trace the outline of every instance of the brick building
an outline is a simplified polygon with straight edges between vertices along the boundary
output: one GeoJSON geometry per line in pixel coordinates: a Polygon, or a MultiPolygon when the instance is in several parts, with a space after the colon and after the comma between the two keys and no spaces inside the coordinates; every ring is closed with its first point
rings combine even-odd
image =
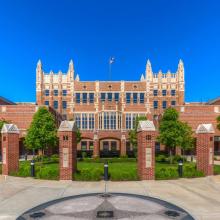
{"type": "MultiPolygon", "coordinates": [[[[145,74],[142,74],[139,81],[80,81],[79,75],[75,76],[74,65],[72,61],[70,61],[67,73],[57,72],[44,73],[41,61],[37,62],[36,75],[36,103],[15,103],[0,97],[0,117],[10,121],[18,126],[21,136],[21,141],[30,124],[33,116],[39,106],[44,105],[48,106],[50,110],[56,116],[58,125],[61,119],[74,119],[81,131],[82,135],[82,139],[77,148],[80,154],[83,150],[88,154],[103,155],[117,155],[132,154],[132,147],[129,142],[128,134],[130,129],[134,127],[136,116],[145,115],[151,120],[153,120],[156,127],[158,126],[158,120],[165,109],[171,106],[176,108],[180,113],[180,119],[187,122],[195,130],[199,124],[206,123],[213,123],[215,130],[215,151],[220,154],[220,133],[216,128],[216,118],[220,113],[220,98],[214,99],[206,103],[185,103],[184,98],[184,65],[180,59],[177,69],[175,73],[168,72],[163,74],[160,70],[157,74],[153,72],[150,61],[146,63],[145,74]]],[[[159,143],[155,146],[159,149],[159,143]]]]}
{"type": "Polygon", "coordinates": [[[139,81],[80,81],[79,75],[75,76],[74,65],[72,61],[70,61],[67,73],[57,72],[44,73],[42,66],[41,61],[38,62],[36,70],[36,96],[38,105],[47,105],[53,108],[61,114],[64,118],[76,120],[77,125],[81,130],[83,139],[78,146],[78,150],[83,150],[92,151],[94,146],[94,139],[98,140],[99,148],[102,154],[111,151],[112,153],[121,154],[131,151],[131,147],[128,141],[128,131],[134,127],[134,122],[137,115],[152,115],[156,120],[163,110],[170,106],[184,105],[184,65],[180,59],[177,70],[174,74],[169,71],[166,73],[153,73],[150,61],[148,60],[146,66],[145,75],[142,75],[139,81]]]}

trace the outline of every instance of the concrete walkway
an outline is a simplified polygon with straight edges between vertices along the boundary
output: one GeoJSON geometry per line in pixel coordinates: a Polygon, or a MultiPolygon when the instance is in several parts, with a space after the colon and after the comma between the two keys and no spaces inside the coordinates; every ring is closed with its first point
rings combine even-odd
{"type": "MultiPolygon", "coordinates": [[[[108,182],[108,191],[113,192],[130,193],[150,196],[162,199],[177,205],[190,213],[195,219],[210,220],[220,220],[220,176],[210,176],[212,177],[189,179],[184,179],[164,181],[143,181],[121,182],[108,182]]],[[[83,194],[97,192],[103,192],[105,183],[103,181],[97,182],[79,182],[75,181],[71,182],[36,180],[29,178],[7,177],[6,179],[2,176],[0,176],[0,219],[8,220],[15,219],[24,212],[42,203],[56,199],[73,195],[83,194]]]]}

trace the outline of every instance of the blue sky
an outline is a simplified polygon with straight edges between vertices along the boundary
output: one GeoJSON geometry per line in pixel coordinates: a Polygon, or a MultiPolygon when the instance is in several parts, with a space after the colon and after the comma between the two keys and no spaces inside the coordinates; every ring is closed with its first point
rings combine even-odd
{"type": "Polygon", "coordinates": [[[186,85],[186,101],[205,101],[220,96],[220,88],[219,84],[220,74],[220,12],[220,1],[216,0],[137,0],[134,1],[124,0],[15,0],[1,0],[0,5],[0,76],[1,82],[0,95],[15,101],[35,101],[35,70],[38,59],[42,60],[44,71],[48,72],[52,69],[55,73],[59,70],[66,72],[70,58],[74,59],[75,70],[80,76],[80,80],[108,80],[108,60],[110,56],[115,56],[115,62],[112,67],[112,80],[139,80],[140,76],[145,70],[146,61],[149,57],[154,72],[170,70],[175,73],[180,58],[184,61],[186,85]]]}

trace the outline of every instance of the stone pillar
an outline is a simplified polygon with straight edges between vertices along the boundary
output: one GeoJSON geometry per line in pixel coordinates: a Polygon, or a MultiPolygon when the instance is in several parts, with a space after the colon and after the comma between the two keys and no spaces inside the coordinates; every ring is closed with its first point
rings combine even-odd
{"type": "Polygon", "coordinates": [[[60,176],[60,180],[72,180],[73,178],[73,173],[76,172],[77,166],[77,144],[76,133],[77,129],[75,121],[62,121],[60,126],[58,130],[59,142],[59,158],[60,176]]]}
{"type": "Polygon", "coordinates": [[[100,155],[99,141],[97,133],[94,134],[94,140],[93,138],[94,142],[93,157],[94,158],[101,156],[100,155]]]}
{"type": "Polygon", "coordinates": [[[204,172],[205,176],[212,175],[213,175],[214,154],[214,129],[212,124],[200,124],[197,129],[196,132],[197,136],[196,147],[196,156],[197,170],[202,171],[204,172]]]}
{"type": "Polygon", "coordinates": [[[177,146],[175,149],[175,155],[177,155],[181,156],[182,155],[181,148],[177,146]]]}
{"type": "Polygon", "coordinates": [[[138,160],[138,175],[141,181],[142,180],[154,180],[155,178],[155,150],[156,130],[153,121],[145,120],[147,121],[140,121],[138,126],[137,133],[138,131],[137,136],[138,150],[137,148],[138,154],[137,153],[138,160]]]}
{"type": "Polygon", "coordinates": [[[126,139],[125,134],[122,134],[121,139],[120,154],[120,156],[125,156],[126,154],[126,139]]]}
{"type": "Polygon", "coordinates": [[[16,125],[12,124],[4,124],[2,130],[1,129],[2,139],[2,174],[4,175],[8,175],[12,172],[17,172],[19,168],[19,131],[16,125]]]}

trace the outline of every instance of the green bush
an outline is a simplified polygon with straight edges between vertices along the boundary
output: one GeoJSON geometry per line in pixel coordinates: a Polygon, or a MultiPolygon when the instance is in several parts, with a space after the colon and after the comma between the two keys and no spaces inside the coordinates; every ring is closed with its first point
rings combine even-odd
{"type": "Polygon", "coordinates": [[[175,179],[179,178],[178,177],[178,175],[177,168],[171,167],[160,167],[158,170],[156,167],[155,178],[158,180],[175,179]]]}
{"type": "Polygon", "coordinates": [[[204,173],[202,171],[198,171],[196,168],[195,164],[186,164],[183,168],[183,177],[189,178],[200,177],[204,177],[204,173]]]}
{"type": "Polygon", "coordinates": [[[74,174],[73,178],[76,180],[81,181],[98,181],[102,179],[103,177],[103,169],[97,168],[92,169],[88,168],[83,168],[79,170],[76,170],[78,171],[74,174]]]}
{"type": "Polygon", "coordinates": [[[57,180],[58,180],[59,176],[59,170],[57,165],[57,167],[41,166],[43,167],[38,166],[36,170],[36,178],[39,179],[57,180]]]}
{"type": "Polygon", "coordinates": [[[162,162],[162,163],[167,161],[167,157],[164,155],[159,155],[155,157],[156,162],[162,162]]]}

